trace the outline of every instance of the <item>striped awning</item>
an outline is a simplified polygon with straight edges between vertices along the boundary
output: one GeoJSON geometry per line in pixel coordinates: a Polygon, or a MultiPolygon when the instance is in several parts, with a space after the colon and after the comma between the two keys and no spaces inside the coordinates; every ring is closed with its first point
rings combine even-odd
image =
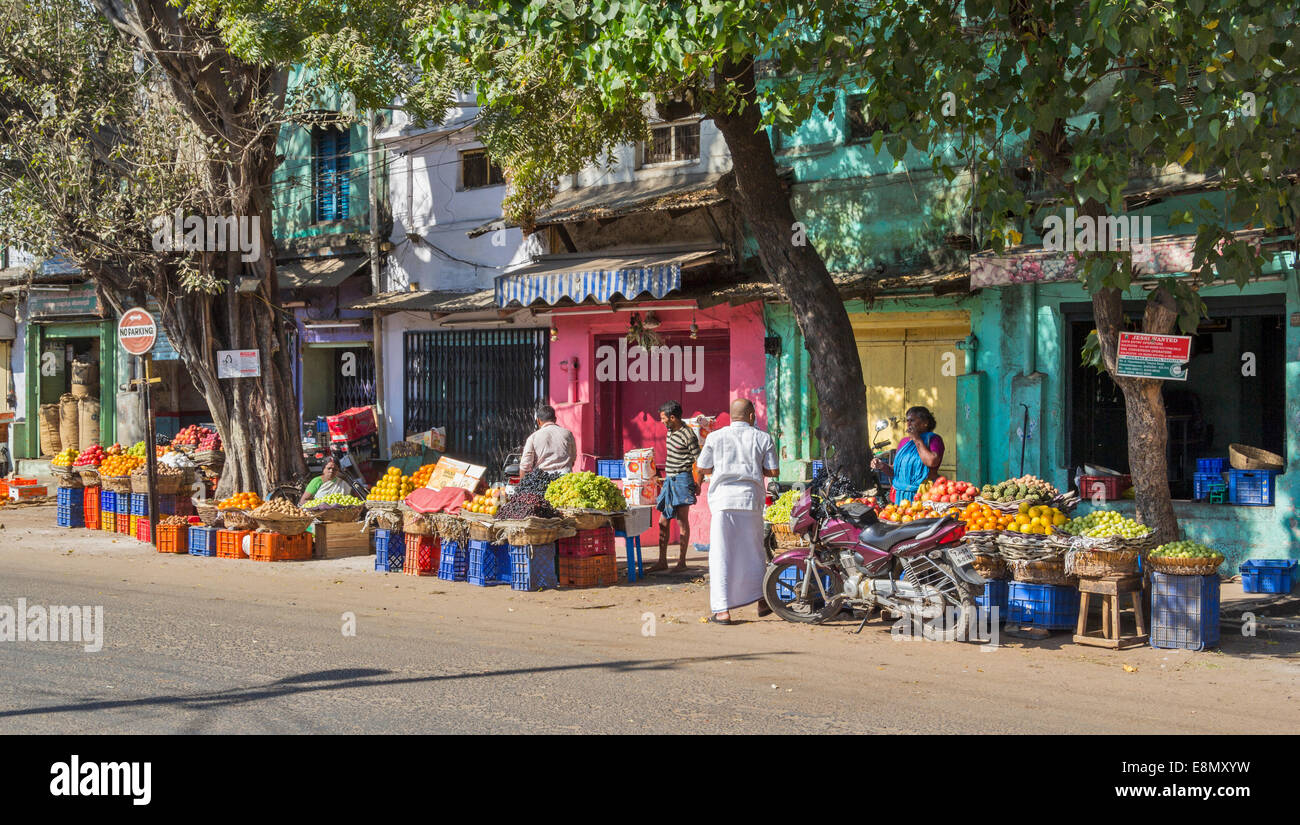
{"type": "Polygon", "coordinates": [[[528,266],[498,277],[495,282],[496,306],[501,307],[516,305],[528,306],[539,301],[551,306],[566,298],[577,304],[589,299],[608,304],[617,294],[628,300],[647,295],[660,299],[682,286],[682,269],[712,262],[723,253],[718,249],[695,249],[643,253],[601,257],[566,255],[547,256],[528,266]]]}

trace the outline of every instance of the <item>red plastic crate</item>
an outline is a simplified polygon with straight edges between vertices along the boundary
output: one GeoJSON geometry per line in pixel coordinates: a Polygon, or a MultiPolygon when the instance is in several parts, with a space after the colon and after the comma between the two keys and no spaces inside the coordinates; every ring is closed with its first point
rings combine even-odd
{"type": "Polygon", "coordinates": [[[249,558],[254,561],[273,562],[310,560],[313,552],[313,536],[309,533],[304,533],[294,536],[268,532],[254,532],[252,536],[249,558]]]}
{"type": "Polygon", "coordinates": [[[158,538],[156,545],[158,552],[165,553],[186,554],[188,550],[188,525],[168,525],[160,524],[158,528],[158,538]]]}
{"type": "Polygon", "coordinates": [[[216,534],[216,554],[217,558],[241,559],[248,558],[243,552],[243,538],[251,533],[250,531],[218,530],[216,534]]]}
{"type": "Polygon", "coordinates": [[[127,514],[118,514],[115,516],[116,532],[120,534],[131,535],[131,517],[127,514]]]}
{"type": "Polygon", "coordinates": [[[440,558],[440,545],[438,537],[407,534],[405,538],[405,550],[403,571],[406,575],[421,576],[437,576],[440,558]]]}
{"type": "Polygon", "coordinates": [[[559,586],[580,587],[610,586],[617,583],[617,570],[615,557],[610,554],[584,557],[569,557],[561,556],[558,560],[558,582],[559,586]]]}
{"type": "Polygon", "coordinates": [[[1131,477],[1127,475],[1119,476],[1080,476],[1079,481],[1079,496],[1084,499],[1090,499],[1100,491],[1103,496],[1106,501],[1119,500],[1128,489],[1132,486],[1131,477]]]}
{"type": "Polygon", "coordinates": [[[101,521],[100,499],[99,494],[101,489],[97,486],[84,488],[83,507],[84,523],[88,529],[99,529],[101,521]]]}
{"type": "Polygon", "coordinates": [[[558,539],[559,556],[564,557],[576,557],[611,556],[615,555],[614,532],[612,527],[605,527],[600,529],[578,531],[577,535],[567,538],[558,539]]]}
{"type": "Polygon", "coordinates": [[[135,531],[134,535],[140,542],[151,543],[150,532],[150,523],[148,517],[132,517],[137,519],[135,531]]]}
{"type": "Polygon", "coordinates": [[[376,423],[374,410],[373,406],[365,406],[348,409],[336,415],[327,417],[326,422],[332,441],[353,441],[376,432],[376,423]]]}

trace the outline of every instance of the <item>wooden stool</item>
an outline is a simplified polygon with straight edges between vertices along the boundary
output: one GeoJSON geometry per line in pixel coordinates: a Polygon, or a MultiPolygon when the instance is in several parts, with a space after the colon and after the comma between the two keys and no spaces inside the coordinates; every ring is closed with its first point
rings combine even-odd
{"type": "Polygon", "coordinates": [[[1074,643],[1118,649],[1128,646],[1147,643],[1148,637],[1142,602],[1143,581],[1140,574],[1116,575],[1097,578],[1079,577],[1080,603],[1078,619],[1074,643]],[[1121,615],[1126,609],[1121,607],[1122,597],[1126,594],[1130,595],[1137,634],[1127,636],[1121,635],[1121,615]],[[1087,631],[1090,595],[1097,594],[1102,596],[1102,629],[1087,631]]]}

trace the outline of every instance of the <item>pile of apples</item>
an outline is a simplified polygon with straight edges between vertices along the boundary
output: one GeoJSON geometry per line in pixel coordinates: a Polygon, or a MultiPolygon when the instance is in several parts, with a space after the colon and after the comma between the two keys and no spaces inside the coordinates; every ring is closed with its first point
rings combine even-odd
{"type": "Polygon", "coordinates": [[[85,467],[98,467],[107,456],[105,449],[101,445],[96,445],[83,452],[75,461],[74,466],[85,467]]]}
{"type": "Polygon", "coordinates": [[[918,493],[917,500],[939,503],[963,503],[973,501],[978,495],[980,491],[978,487],[968,482],[948,479],[940,475],[924,493],[918,493]]]}
{"type": "Polygon", "coordinates": [[[172,446],[190,446],[202,449],[215,449],[202,446],[209,437],[217,435],[214,431],[208,428],[195,425],[189,425],[181,430],[172,440],[172,446]]]}
{"type": "Polygon", "coordinates": [[[898,523],[907,523],[917,519],[936,518],[938,514],[921,502],[905,500],[897,504],[891,503],[886,505],[879,513],[879,520],[898,523]]]}
{"type": "Polygon", "coordinates": [[[223,448],[221,437],[216,431],[205,428],[201,428],[203,434],[199,440],[197,447],[198,451],[221,451],[223,448]]]}
{"type": "Polygon", "coordinates": [[[470,512],[495,516],[506,497],[505,487],[491,488],[487,493],[476,495],[463,509],[470,512]]]}

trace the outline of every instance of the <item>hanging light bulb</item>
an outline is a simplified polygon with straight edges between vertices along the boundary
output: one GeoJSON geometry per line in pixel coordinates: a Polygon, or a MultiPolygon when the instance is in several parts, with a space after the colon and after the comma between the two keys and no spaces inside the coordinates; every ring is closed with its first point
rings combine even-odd
{"type": "Polygon", "coordinates": [[[693,314],[692,322],[689,328],[690,336],[690,340],[697,340],[698,336],[699,328],[694,316],[693,314]]]}

